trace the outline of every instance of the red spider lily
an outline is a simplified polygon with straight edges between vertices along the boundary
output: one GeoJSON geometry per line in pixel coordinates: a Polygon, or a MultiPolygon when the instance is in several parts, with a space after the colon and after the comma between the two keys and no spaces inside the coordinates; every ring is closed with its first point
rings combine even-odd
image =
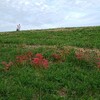
{"type": "Polygon", "coordinates": [[[36,58],[43,59],[43,58],[42,54],[37,53],[35,56],[36,58]]]}
{"type": "Polygon", "coordinates": [[[100,68],[100,62],[97,62],[97,67],[100,68]]]}
{"type": "Polygon", "coordinates": [[[97,58],[98,61],[100,61],[100,58],[97,58]]]}
{"type": "Polygon", "coordinates": [[[55,60],[60,60],[61,58],[62,57],[58,54],[52,54],[52,56],[54,59],[55,60]]]}
{"type": "Polygon", "coordinates": [[[76,58],[80,60],[82,59],[82,54],[78,53],[74,55],[77,57],[76,58]]]}
{"type": "Polygon", "coordinates": [[[9,69],[13,64],[13,62],[10,62],[8,63],[4,61],[4,62],[1,63],[5,66],[5,70],[9,70],[9,69]]]}
{"type": "Polygon", "coordinates": [[[43,58],[42,63],[44,68],[48,68],[48,60],[44,59],[43,58]]]}
{"type": "Polygon", "coordinates": [[[28,57],[25,55],[19,55],[21,56],[18,56],[17,55],[16,60],[18,63],[22,63],[28,60],[28,57]]]}
{"type": "Polygon", "coordinates": [[[27,57],[32,58],[33,54],[32,52],[27,52],[26,55],[27,57]]]}
{"type": "Polygon", "coordinates": [[[32,62],[34,64],[40,66],[41,64],[41,60],[38,58],[34,58],[32,62]]]}
{"type": "Polygon", "coordinates": [[[37,66],[41,67],[48,68],[48,60],[45,59],[35,58],[32,60],[32,63],[36,65],[37,66]]]}

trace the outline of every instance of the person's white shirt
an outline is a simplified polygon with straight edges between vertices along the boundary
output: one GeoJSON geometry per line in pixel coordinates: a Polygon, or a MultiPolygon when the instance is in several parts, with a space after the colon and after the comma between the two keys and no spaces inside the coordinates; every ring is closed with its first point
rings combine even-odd
{"type": "Polygon", "coordinates": [[[17,31],[20,31],[21,25],[19,25],[21,24],[17,25],[17,31]]]}
{"type": "Polygon", "coordinates": [[[19,31],[21,27],[21,26],[19,23],[18,28],[19,31]]]}

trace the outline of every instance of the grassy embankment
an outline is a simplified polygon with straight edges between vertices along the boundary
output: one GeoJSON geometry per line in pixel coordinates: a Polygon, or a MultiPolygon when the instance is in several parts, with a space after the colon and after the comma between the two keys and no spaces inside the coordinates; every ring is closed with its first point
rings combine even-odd
{"type": "Polygon", "coordinates": [[[72,28],[44,30],[35,30],[15,32],[8,32],[0,33],[0,100],[53,100],[99,100],[100,98],[100,65],[96,65],[99,61],[96,59],[100,58],[100,27],[88,27],[86,28],[72,28]],[[48,68],[42,68],[30,63],[37,53],[41,53],[44,57],[44,58],[48,60],[49,63],[48,68]],[[32,59],[21,63],[16,62],[16,56],[25,55],[26,55],[28,51],[32,53],[32,59]],[[6,66],[7,65],[2,64],[2,62],[6,62],[7,63],[11,62],[13,63],[7,71],[6,66]],[[59,56],[58,58],[53,58],[55,57],[51,54],[55,54],[59,56]]]}

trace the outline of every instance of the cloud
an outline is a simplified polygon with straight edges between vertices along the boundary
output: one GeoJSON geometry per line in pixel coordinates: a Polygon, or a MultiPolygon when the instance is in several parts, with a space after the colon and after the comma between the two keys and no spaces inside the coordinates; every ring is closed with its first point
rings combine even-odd
{"type": "Polygon", "coordinates": [[[1,0],[0,5],[0,31],[12,31],[16,29],[16,25],[20,23],[22,26],[22,30],[28,29],[43,28],[63,27],[80,26],[96,25],[100,25],[100,19],[99,21],[100,15],[100,5],[99,7],[100,0],[95,0],[97,1],[91,0],[1,0]]]}

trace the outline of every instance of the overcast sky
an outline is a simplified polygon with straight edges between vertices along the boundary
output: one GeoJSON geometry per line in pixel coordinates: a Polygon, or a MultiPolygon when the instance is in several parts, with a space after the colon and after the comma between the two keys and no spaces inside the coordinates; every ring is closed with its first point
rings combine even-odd
{"type": "Polygon", "coordinates": [[[21,29],[23,30],[32,29],[49,28],[61,27],[86,26],[93,26],[100,25],[100,0],[0,0],[0,31],[12,31],[16,30],[16,25],[20,23],[21,25],[21,29]]]}

